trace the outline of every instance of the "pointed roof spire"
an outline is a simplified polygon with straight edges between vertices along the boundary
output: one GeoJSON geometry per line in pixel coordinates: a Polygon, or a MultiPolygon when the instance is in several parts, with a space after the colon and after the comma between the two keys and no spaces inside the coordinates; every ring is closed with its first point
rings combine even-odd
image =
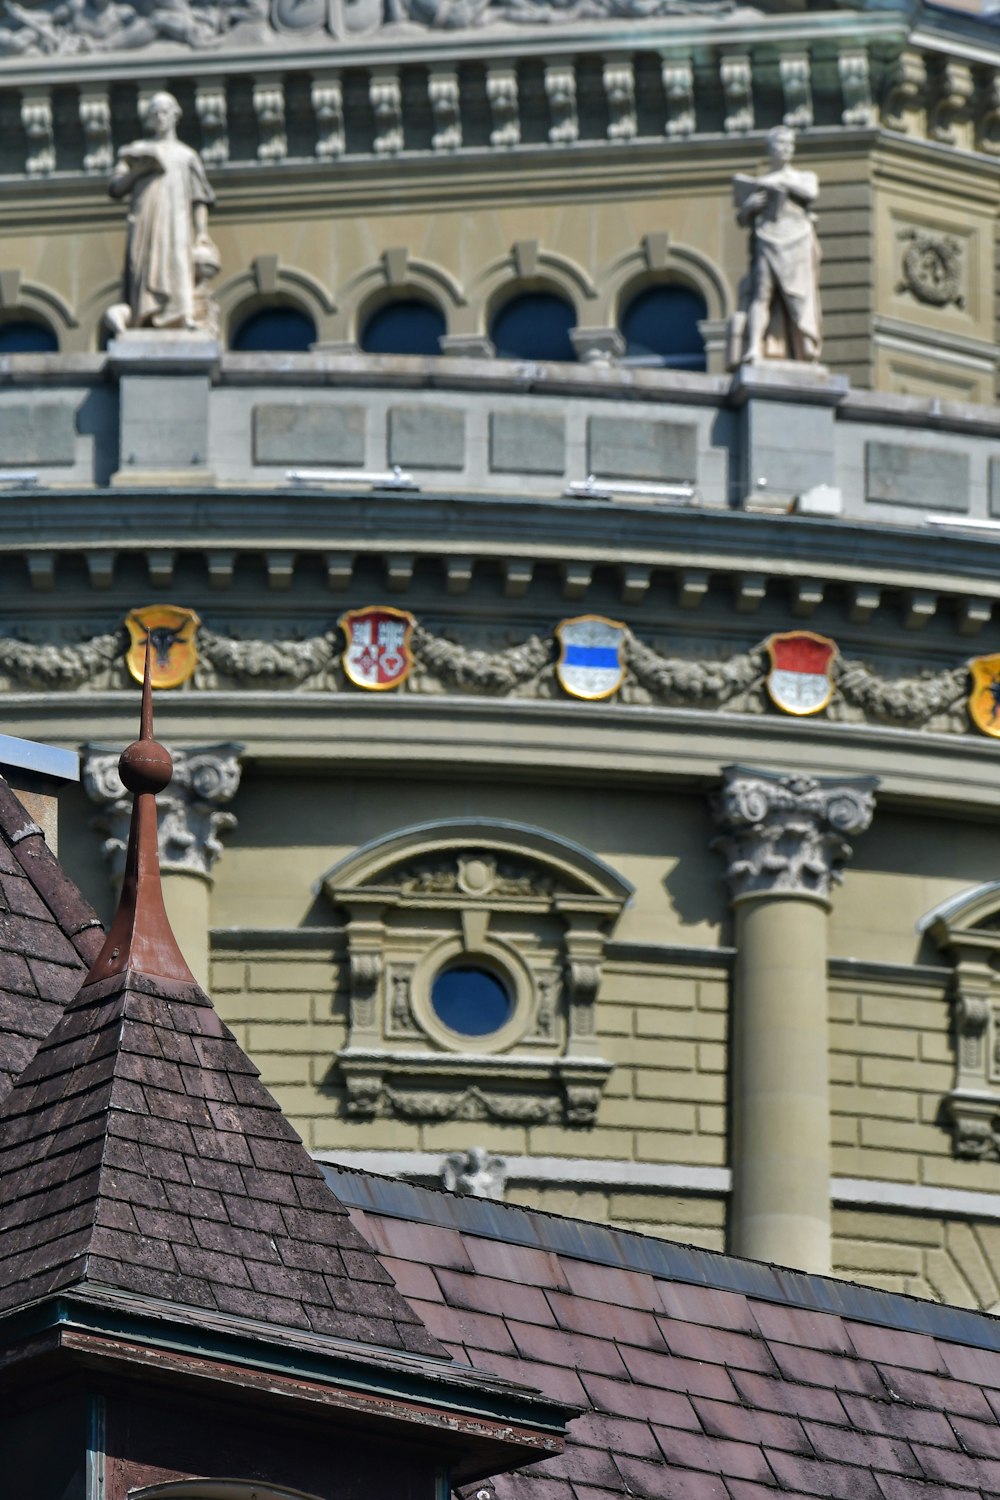
{"type": "Polygon", "coordinates": [[[112,928],[82,987],[19,1077],[0,1112],[0,1314],[57,1291],[140,1296],[183,1307],[186,1322],[220,1315],[449,1361],[448,1356],[401,1294],[334,1194],[250,1062],[188,970],[167,921],[159,879],[155,793],[170,783],[171,757],[152,737],[150,670],[147,654],[140,736],[120,757],[122,780],[135,793],[124,881],[112,928]]]}
{"type": "Polygon", "coordinates": [[[163,902],[158,859],[156,793],[165,789],[172,777],[172,762],[168,751],[153,738],[152,717],[151,656],[147,643],[138,739],[125,749],[118,764],[123,785],[134,794],[132,817],[119,905],[106,940],[88,976],[87,984],[132,970],[142,974],[194,984],[195,980],[178,947],[163,902]]]}

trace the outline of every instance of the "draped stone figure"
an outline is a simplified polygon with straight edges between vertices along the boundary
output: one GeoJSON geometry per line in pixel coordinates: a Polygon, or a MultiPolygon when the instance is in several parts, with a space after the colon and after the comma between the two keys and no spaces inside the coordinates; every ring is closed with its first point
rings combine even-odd
{"type": "Polygon", "coordinates": [[[752,363],[771,358],[816,363],[822,346],[818,282],[820,251],[812,209],[819,195],[817,174],[791,167],[796,135],[788,126],[778,126],[767,135],[770,170],[757,178],[735,175],[733,185],[738,223],[751,229],[751,270],[741,289],[741,311],[736,317],[731,363],[752,363]]]}
{"type": "Polygon", "coordinates": [[[218,252],[208,235],[207,214],[215,200],[198,153],[178,140],[175,130],[182,111],[171,94],[159,91],[150,99],[144,118],[150,137],[121,147],[108,189],[114,198],[130,197],[122,302],[109,309],[105,320],[114,333],[141,328],[217,331],[217,311],[205,285],[220,270],[218,252]]]}

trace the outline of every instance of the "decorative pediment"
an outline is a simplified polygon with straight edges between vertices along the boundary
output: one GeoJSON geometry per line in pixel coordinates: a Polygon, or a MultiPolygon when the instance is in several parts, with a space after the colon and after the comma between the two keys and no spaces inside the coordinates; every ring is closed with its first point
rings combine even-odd
{"type": "Polygon", "coordinates": [[[1000,1160],[1000,881],[990,881],[960,894],[928,913],[919,925],[949,957],[954,965],[951,996],[955,1046],[955,1082],[945,1101],[945,1111],[953,1129],[955,1154],[969,1158],[1000,1160]]]}
{"type": "Polygon", "coordinates": [[[323,891],[336,905],[376,895],[392,900],[417,895],[453,895],[464,901],[527,899],[554,901],[564,898],[611,917],[618,914],[631,897],[633,887],[616,872],[577,843],[531,826],[503,820],[465,819],[435,821],[406,828],[370,843],[334,867],[320,880],[323,891]]]}
{"type": "Polygon", "coordinates": [[[362,1119],[384,1114],[406,1119],[592,1124],[611,1065],[597,1055],[594,1014],[606,941],[633,888],[614,871],[578,845],[532,826],[497,820],[466,819],[434,822],[405,829],[367,845],[331,870],[321,881],[326,897],[346,915],[347,976],[350,987],[348,1044],[337,1058],[349,1116],[362,1119]]]}

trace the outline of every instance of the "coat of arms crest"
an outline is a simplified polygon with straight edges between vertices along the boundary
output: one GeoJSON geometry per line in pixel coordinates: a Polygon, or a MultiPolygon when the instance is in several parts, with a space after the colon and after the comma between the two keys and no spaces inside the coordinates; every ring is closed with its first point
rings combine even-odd
{"type": "Polygon", "coordinates": [[[560,622],[555,631],[561,647],[556,673],[561,686],[571,696],[591,701],[609,698],[620,688],[624,675],[622,652],[626,629],[622,623],[596,615],[585,615],[560,622]]]}
{"type": "Polygon", "coordinates": [[[130,636],[130,646],[126,656],[126,663],[131,676],[142,684],[147,650],[151,651],[151,686],[157,689],[167,689],[179,686],[192,676],[198,663],[196,635],[201,620],[194,610],[170,605],[150,605],[132,611],[126,616],[125,623],[130,636]]]}
{"type": "Polygon", "coordinates": [[[806,716],[820,712],[830,701],[833,691],[831,672],[833,662],[837,655],[837,645],[830,639],[805,630],[772,635],[766,643],[772,666],[766,679],[767,690],[772,700],[779,709],[791,715],[806,716]]]}
{"type": "Polygon", "coordinates": [[[346,675],[356,686],[372,691],[385,691],[400,685],[410,673],[414,660],[409,643],[416,620],[410,613],[387,606],[379,606],[348,611],[338,620],[346,642],[342,660],[346,675]]]}
{"type": "Polygon", "coordinates": [[[968,663],[972,679],[972,688],[968,700],[968,708],[971,720],[977,729],[988,736],[1000,738],[1000,655],[996,654],[974,659],[968,663]]]}

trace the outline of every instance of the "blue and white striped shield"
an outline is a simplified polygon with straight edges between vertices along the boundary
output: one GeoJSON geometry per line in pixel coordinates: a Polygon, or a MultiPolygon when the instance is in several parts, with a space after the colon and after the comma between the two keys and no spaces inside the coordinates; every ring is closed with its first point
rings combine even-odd
{"type": "Polygon", "coordinates": [[[624,674],[622,651],[626,628],[622,623],[596,615],[585,615],[562,621],[555,629],[561,649],[556,669],[558,680],[565,691],[573,697],[588,700],[608,699],[620,688],[624,674]]]}

